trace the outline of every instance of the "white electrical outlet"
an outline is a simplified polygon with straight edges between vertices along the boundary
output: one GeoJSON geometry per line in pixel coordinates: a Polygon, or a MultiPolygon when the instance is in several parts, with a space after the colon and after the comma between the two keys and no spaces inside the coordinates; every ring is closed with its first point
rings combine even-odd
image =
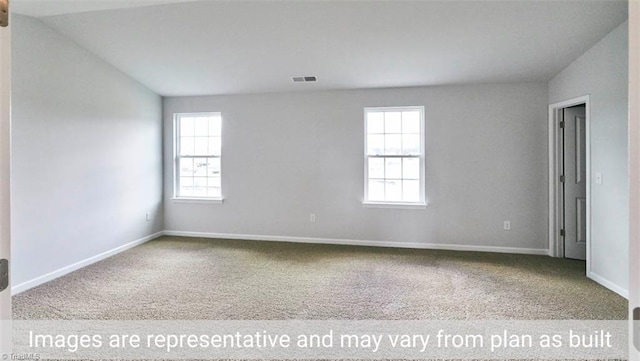
{"type": "Polygon", "coordinates": [[[147,212],[146,215],[146,221],[148,222],[152,221],[152,218],[151,213],[147,212]]]}
{"type": "Polygon", "coordinates": [[[602,173],[598,172],[596,172],[595,175],[595,183],[599,185],[602,184],[603,180],[603,178],[602,173]]]}
{"type": "Polygon", "coordinates": [[[503,225],[503,229],[506,230],[511,230],[511,222],[509,221],[504,221],[503,225]]]}
{"type": "Polygon", "coordinates": [[[309,217],[310,222],[316,222],[316,215],[315,213],[311,213],[309,217]]]}

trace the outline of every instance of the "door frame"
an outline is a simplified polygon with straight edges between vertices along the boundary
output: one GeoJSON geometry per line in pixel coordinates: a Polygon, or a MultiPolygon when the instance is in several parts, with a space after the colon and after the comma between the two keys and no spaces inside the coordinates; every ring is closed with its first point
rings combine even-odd
{"type": "Polygon", "coordinates": [[[549,143],[549,230],[549,247],[548,252],[550,256],[564,258],[564,240],[560,235],[560,226],[563,222],[562,203],[562,190],[560,186],[560,180],[561,161],[560,153],[561,145],[559,121],[563,118],[561,113],[564,108],[585,104],[586,148],[586,248],[586,268],[587,276],[590,272],[591,254],[590,250],[591,242],[591,141],[590,130],[591,126],[590,103],[590,96],[589,94],[549,105],[549,122],[548,127],[549,143]]]}
{"type": "MultiPolygon", "coordinates": [[[[10,109],[11,105],[10,99],[11,91],[11,25],[7,27],[0,27],[0,258],[10,260],[10,184],[11,180],[10,171],[11,113],[10,109]]],[[[9,271],[9,287],[0,293],[0,354],[7,355],[11,353],[11,337],[7,337],[11,331],[10,325],[11,315],[11,276],[9,271]]]]}
{"type": "MultiPolygon", "coordinates": [[[[630,219],[629,242],[629,260],[640,259],[640,224],[636,221],[640,220],[640,1],[629,1],[629,199],[629,215],[630,219]]],[[[629,361],[640,361],[640,321],[634,321],[634,309],[640,308],[640,262],[629,262],[629,342],[629,361]]]]}

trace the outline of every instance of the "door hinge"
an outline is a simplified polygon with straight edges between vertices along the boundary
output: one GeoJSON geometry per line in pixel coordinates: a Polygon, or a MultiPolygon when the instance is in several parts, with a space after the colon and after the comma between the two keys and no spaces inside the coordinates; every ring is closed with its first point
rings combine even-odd
{"type": "Polygon", "coordinates": [[[0,259],[0,292],[1,292],[8,288],[9,282],[9,263],[7,259],[0,259]]]}
{"type": "Polygon", "coordinates": [[[7,27],[9,23],[9,0],[0,0],[0,27],[7,27]]]}
{"type": "Polygon", "coordinates": [[[559,127],[563,129],[565,127],[565,123],[564,121],[560,121],[559,123],[559,127]]]}
{"type": "Polygon", "coordinates": [[[560,236],[563,237],[565,236],[565,231],[566,230],[562,229],[560,231],[560,236]]]}
{"type": "Polygon", "coordinates": [[[565,182],[565,177],[566,176],[562,175],[560,177],[560,182],[563,183],[565,182]]]}
{"type": "Polygon", "coordinates": [[[640,307],[636,307],[633,311],[633,335],[634,345],[637,350],[640,351],[640,307]]]}

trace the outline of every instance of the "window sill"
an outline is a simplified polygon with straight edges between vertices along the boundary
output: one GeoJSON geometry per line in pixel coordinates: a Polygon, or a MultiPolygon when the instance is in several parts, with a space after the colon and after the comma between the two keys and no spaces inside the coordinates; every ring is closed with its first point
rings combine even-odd
{"type": "Polygon", "coordinates": [[[170,200],[175,203],[192,203],[213,204],[223,204],[224,198],[198,198],[192,197],[194,198],[188,197],[174,197],[170,200]]]}
{"type": "Polygon", "coordinates": [[[363,201],[362,203],[364,208],[385,208],[408,209],[426,209],[429,205],[429,203],[405,203],[383,202],[379,202],[363,201]]]}

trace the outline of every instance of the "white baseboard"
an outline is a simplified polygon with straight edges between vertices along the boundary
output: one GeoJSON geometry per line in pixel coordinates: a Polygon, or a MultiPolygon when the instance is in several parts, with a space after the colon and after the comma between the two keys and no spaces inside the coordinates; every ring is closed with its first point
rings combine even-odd
{"type": "Polygon", "coordinates": [[[163,235],[172,236],[197,237],[204,238],[227,239],[237,239],[263,241],[271,241],[303,243],[327,244],[361,246],[420,249],[452,250],[455,251],[470,251],[521,254],[542,255],[548,255],[548,249],[537,249],[506,247],[482,246],[447,244],[421,243],[398,242],[363,240],[338,239],[299,237],[238,234],[219,233],[197,232],[178,231],[166,230],[163,235]]]}
{"type": "Polygon", "coordinates": [[[62,268],[17,285],[11,287],[11,291],[12,295],[15,295],[57,278],[102,260],[142,244],[159,237],[165,233],[161,231],[139,239],[129,243],[110,250],[84,260],[62,268]]]}
{"type": "Polygon", "coordinates": [[[625,298],[629,300],[629,291],[626,289],[616,284],[597,274],[591,271],[587,276],[594,281],[616,293],[625,298]]]}

